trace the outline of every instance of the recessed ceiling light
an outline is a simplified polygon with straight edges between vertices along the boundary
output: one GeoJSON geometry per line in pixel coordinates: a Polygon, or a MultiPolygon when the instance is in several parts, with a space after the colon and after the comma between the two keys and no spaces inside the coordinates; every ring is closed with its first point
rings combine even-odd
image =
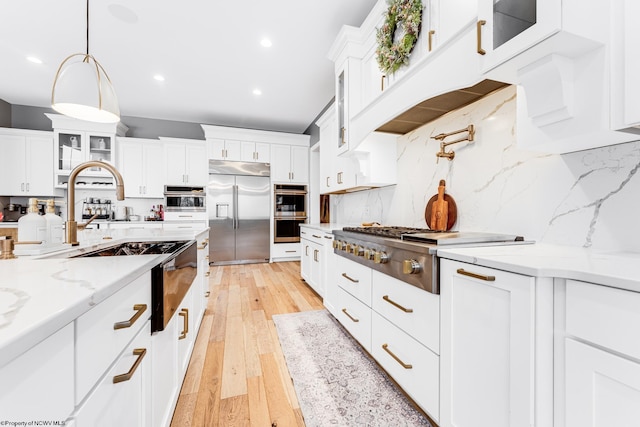
{"type": "Polygon", "coordinates": [[[261,90],[256,88],[256,89],[253,90],[253,94],[257,96],[261,95],[262,93],[262,91],[261,90]]]}
{"type": "Polygon", "coordinates": [[[159,75],[154,75],[154,79],[157,81],[165,81],[165,80],[164,76],[157,74],[159,75]]]}
{"type": "Polygon", "coordinates": [[[43,62],[43,61],[36,57],[32,56],[28,56],[27,59],[29,61],[33,63],[40,64],[44,63],[43,62]]]}
{"type": "Polygon", "coordinates": [[[263,38],[260,42],[260,44],[264,47],[271,47],[272,45],[272,41],[267,38],[263,38]]]}

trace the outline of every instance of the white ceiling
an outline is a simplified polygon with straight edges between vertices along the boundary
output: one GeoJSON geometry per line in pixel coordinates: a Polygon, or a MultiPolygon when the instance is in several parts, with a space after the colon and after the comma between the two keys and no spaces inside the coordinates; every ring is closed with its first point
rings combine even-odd
{"type": "MultiPolygon", "coordinates": [[[[342,24],[360,26],[377,0],[244,0],[173,0],[90,0],[90,29],[89,50],[104,67],[114,84],[123,116],[129,116],[301,133],[308,127],[334,95],[333,65],[326,56],[342,24]],[[263,36],[272,39],[273,47],[265,48],[259,44],[263,36]],[[165,82],[154,81],[156,73],[165,76],[165,82]],[[261,97],[253,94],[254,87],[262,91],[261,97]]],[[[58,66],[69,54],[86,52],[86,0],[0,0],[0,98],[11,104],[44,107],[50,107],[51,86],[58,66]],[[42,59],[43,64],[38,65],[26,60],[29,55],[42,59]]]]}

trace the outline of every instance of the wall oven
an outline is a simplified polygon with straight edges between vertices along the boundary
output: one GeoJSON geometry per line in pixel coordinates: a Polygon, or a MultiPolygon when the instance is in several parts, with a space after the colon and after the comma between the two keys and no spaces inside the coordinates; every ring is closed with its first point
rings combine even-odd
{"type": "Polygon", "coordinates": [[[165,195],[165,212],[206,212],[206,194],[203,187],[171,186],[165,186],[164,197],[165,195]]]}
{"type": "Polygon", "coordinates": [[[307,205],[307,187],[303,185],[276,184],[274,187],[274,243],[294,243],[300,241],[300,235],[299,224],[306,223],[307,217],[306,209],[307,205]]]}

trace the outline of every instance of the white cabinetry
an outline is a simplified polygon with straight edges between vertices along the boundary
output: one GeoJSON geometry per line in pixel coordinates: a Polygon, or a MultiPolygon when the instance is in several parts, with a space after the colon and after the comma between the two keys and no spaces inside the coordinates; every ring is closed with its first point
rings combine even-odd
{"type": "Polygon", "coordinates": [[[0,169],[0,194],[10,196],[46,196],[54,194],[54,161],[53,138],[51,132],[26,131],[11,129],[0,129],[0,145],[3,157],[3,163],[0,169]]]}
{"type": "Polygon", "coordinates": [[[74,417],[77,427],[95,427],[130,426],[151,427],[151,408],[150,401],[152,381],[150,351],[151,338],[149,333],[150,321],[146,321],[134,340],[128,345],[110,369],[88,396],[86,401],[79,407],[74,417]]]}
{"type": "Polygon", "coordinates": [[[309,179],[309,148],[304,146],[285,145],[279,144],[273,144],[271,147],[271,178],[272,182],[281,182],[307,184],[309,179]]]}
{"type": "Polygon", "coordinates": [[[640,3],[634,0],[619,0],[611,2],[612,14],[611,66],[611,81],[612,111],[611,120],[613,129],[622,129],[635,128],[636,134],[640,125],[640,102],[636,94],[640,93],[640,61],[636,55],[640,50],[640,28],[636,23],[636,17],[640,15],[640,3]]]}
{"type": "Polygon", "coordinates": [[[440,373],[439,369],[440,313],[439,307],[440,299],[438,295],[430,293],[374,270],[372,274],[372,335],[371,354],[413,400],[431,416],[434,421],[439,421],[439,384],[440,373]]]}
{"type": "Polygon", "coordinates": [[[441,260],[441,402],[440,425],[445,426],[546,426],[552,424],[552,366],[552,309],[550,305],[552,288],[549,282],[537,287],[535,278],[449,260],[441,260]],[[536,299],[546,295],[545,304],[536,304],[536,299]]]}
{"type": "Polygon", "coordinates": [[[163,142],[165,151],[164,155],[165,165],[164,169],[166,182],[165,185],[178,185],[203,186],[207,184],[208,178],[208,166],[206,160],[207,153],[204,141],[197,141],[174,138],[168,138],[160,137],[163,142]]]}
{"type": "Polygon", "coordinates": [[[242,141],[241,148],[241,160],[249,162],[255,162],[270,163],[270,145],[266,143],[257,143],[249,141],[242,141]]]}
{"type": "MultiPolygon", "coordinates": [[[[72,169],[80,163],[91,160],[100,160],[115,164],[115,141],[117,136],[124,136],[128,129],[123,123],[96,123],[79,120],[56,114],[45,114],[51,119],[54,132],[54,148],[55,162],[54,171],[56,188],[66,188],[69,175],[72,169]]],[[[101,189],[114,189],[113,185],[104,185],[105,182],[113,184],[112,174],[99,168],[90,168],[85,170],[79,175],[85,178],[84,181],[88,181],[84,188],[101,189]]]]}
{"type": "Polygon", "coordinates": [[[366,267],[340,256],[336,256],[335,277],[338,287],[336,306],[338,315],[337,318],[350,333],[363,347],[366,351],[371,352],[371,285],[372,277],[370,268],[366,267]]]}
{"type": "Polygon", "coordinates": [[[556,380],[560,390],[565,390],[560,401],[564,401],[564,408],[560,405],[559,415],[564,413],[564,418],[558,416],[557,425],[569,427],[578,426],[635,426],[640,418],[640,345],[637,338],[640,333],[640,293],[610,288],[577,281],[567,280],[566,285],[566,318],[566,333],[564,339],[564,355],[557,358],[557,372],[564,373],[564,382],[560,374],[556,380]]]}
{"type": "Polygon", "coordinates": [[[239,161],[241,160],[241,141],[233,140],[227,140],[216,138],[207,138],[207,151],[209,159],[239,161]]]}
{"type": "Polygon", "coordinates": [[[163,198],[164,186],[164,150],[160,141],[156,140],[133,138],[124,138],[122,137],[117,139],[117,145],[118,159],[117,164],[125,182],[125,197],[132,198],[163,198]]]}
{"type": "Polygon", "coordinates": [[[325,293],[324,285],[326,280],[325,240],[331,240],[331,237],[325,238],[326,234],[311,227],[301,226],[300,236],[301,238],[301,276],[314,291],[323,297],[325,293]]]}
{"type": "Polygon", "coordinates": [[[196,319],[193,308],[194,288],[193,284],[164,330],[154,333],[152,337],[152,373],[153,381],[152,404],[153,411],[152,416],[152,426],[157,427],[169,427],[176,405],[180,389],[194,344],[197,331],[195,324],[196,319]]]}
{"type": "Polygon", "coordinates": [[[74,331],[73,324],[71,323],[58,331],[0,369],[0,405],[3,421],[28,422],[34,420],[54,420],[62,422],[70,416],[74,407],[74,331]]]}

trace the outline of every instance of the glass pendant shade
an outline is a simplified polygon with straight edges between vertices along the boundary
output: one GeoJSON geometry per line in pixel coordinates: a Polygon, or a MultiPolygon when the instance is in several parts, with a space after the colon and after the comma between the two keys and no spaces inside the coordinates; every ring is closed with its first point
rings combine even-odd
{"type": "Polygon", "coordinates": [[[104,69],[92,55],[79,53],[67,57],[62,63],[57,71],[52,90],[52,108],[59,113],[75,118],[88,121],[106,123],[120,122],[120,114],[116,94],[111,82],[104,69]]]}

